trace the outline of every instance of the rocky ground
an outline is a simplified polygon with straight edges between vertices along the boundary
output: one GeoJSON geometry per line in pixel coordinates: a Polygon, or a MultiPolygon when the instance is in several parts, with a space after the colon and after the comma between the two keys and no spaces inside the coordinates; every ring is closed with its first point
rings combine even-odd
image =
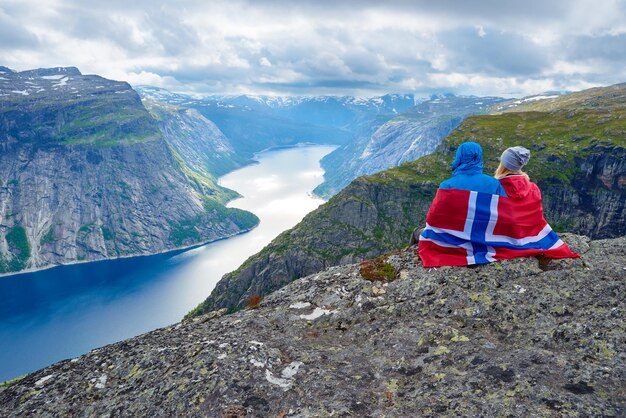
{"type": "Polygon", "coordinates": [[[85,355],[50,366],[0,389],[0,416],[126,416],[295,417],[343,416],[624,416],[626,412],[626,297],[626,237],[591,242],[583,237],[565,234],[564,238],[583,258],[575,260],[550,261],[526,258],[470,268],[423,269],[411,250],[386,257],[395,270],[397,279],[385,282],[364,280],[357,265],[335,267],[292,283],[263,299],[258,307],[228,315],[222,310],[93,351],[85,355]]]}

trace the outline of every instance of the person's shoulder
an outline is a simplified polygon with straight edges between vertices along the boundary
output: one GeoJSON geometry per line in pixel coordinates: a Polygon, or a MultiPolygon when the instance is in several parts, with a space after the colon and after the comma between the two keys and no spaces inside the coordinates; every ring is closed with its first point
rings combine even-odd
{"type": "Polygon", "coordinates": [[[500,180],[486,174],[483,174],[485,181],[485,183],[489,185],[490,188],[491,186],[491,193],[503,196],[508,196],[505,189],[502,184],[500,180]]]}
{"type": "Polygon", "coordinates": [[[448,179],[447,179],[440,183],[439,188],[454,188],[452,183],[454,178],[453,177],[448,179]]]}
{"type": "Polygon", "coordinates": [[[524,175],[519,177],[523,177],[523,181],[527,184],[526,185],[528,191],[527,196],[529,197],[533,197],[537,199],[541,199],[542,194],[538,185],[530,180],[528,176],[524,175]]]}
{"type": "Polygon", "coordinates": [[[528,187],[533,188],[539,189],[539,186],[535,183],[531,181],[528,175],[524,174],[512,174],[514,175],[509,175],[505,177],[500,180],[502,182],[522,182],[528,184],[528,187]]]}
{"type": "Polygon", "coordinates": [[[496,183],[500,184],[499,180],[492,176],[482,173],[484,174],[481,174],[483,180],[494,184],[496,183]]]}
{"type": "Polygon", "coordinates": [[[539,194],[541,194],[539,186],[535,183],[531,181],[529,180],[531,179],[527,179],[530,186],[533,191],[539,194]]]}
{"type": "Polygon", "coordinates": [[[502,186],[500,180],[496,179],[496,178],[486,174],[482,174],[481,182],[482,181],[486,182],[485,183],[497,188],[501,188],[502,186]]]}

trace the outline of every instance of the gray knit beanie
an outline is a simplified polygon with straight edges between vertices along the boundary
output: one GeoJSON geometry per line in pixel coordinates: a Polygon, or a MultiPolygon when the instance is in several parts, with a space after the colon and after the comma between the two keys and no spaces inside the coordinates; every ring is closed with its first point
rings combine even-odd
{"type": "Polygon", "coordinates": [[[518,171],[527,164],[530,158],[530,151],[522,146],[516,146],[506,149],[502,154],[500,160],[501,164],[506,168],[512,171],[518,171]]]}

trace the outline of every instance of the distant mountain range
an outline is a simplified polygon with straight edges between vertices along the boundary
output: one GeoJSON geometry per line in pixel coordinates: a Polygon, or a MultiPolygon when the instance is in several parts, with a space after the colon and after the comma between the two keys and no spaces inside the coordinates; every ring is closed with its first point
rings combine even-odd
{"type": "Polygon", "coordinates": [[[504,100],[496,97],[465,97],[450,95],[433,96],[428,100],[416,98],[413,94],[391,94],[370,98],[357,98],[349,96],[300,97],[238,96],[213,96],[197,98],[149,86],[136,87],[143,97],[175,105],[193,108],[216,124],[232,142],[238,154],[247,157],[263,148],[300,142],[329,143],[341,146],[322,160],[326,180],[314,192],[326,198],[338,192],[356,177],[389,168],[433,152],[442,139],[468,115],[483,113],[493,105],[504,100]]]}
{"type": "Polygon", "coordinates": [[[274,146],[291,145],[298,143],[344,144],[351,143],[357,126],[363,123],[368,123],[374,118],[379,117],[386,120],[414,106],[416,102],[414,95],[390,95],[369,99],[358,99],[351,97],[304,97],[232,96],[211,96],[203,98],[196,98],[149,86],[140,86],[136,89],[143,97],[170,104],[194,109],[217,125],[222,132],[228,137],[239,155],[250,158],[255,152],[274,146]]]}
{"type": "Polygon", "coordinates": [[[381,124],[379,120],[366,125],[358,132],[350,143],[345,144],[322,160],[322,166],[326,169],[325,182],[316,188],[315,192],[325,197],[330,197],[342,189],[358,176],[371,174],[387,169],[432,153],[442,140],[468,116],[473,114],[484,113],[494,105],[500,102],[504,99],[493,97],[466,97],[447,95],[426,100],[381,124]]]}

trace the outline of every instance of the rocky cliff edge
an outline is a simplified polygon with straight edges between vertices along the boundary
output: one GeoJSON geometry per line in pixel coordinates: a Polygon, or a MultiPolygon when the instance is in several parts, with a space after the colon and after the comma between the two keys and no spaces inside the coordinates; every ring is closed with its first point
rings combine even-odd
{"type": "Polygon", "coordinates": [[[336,267],[296,281],[231,316],[222,310],[92,351],[81,357],[50,366],[0,389],[0,416],[129,416],[292,417],[347,416],[624,416],[626,412],[626,321],[626,237],[591,242],[586,237],[564,234],[563,239],[582,255],[581,259],[554,261],[524,258],[470,268],[423,269],[413,249],[388,256],[371,265],[358,264],[336,267]],[[374,279],[392,275],[393,280],[365,280],[362,273],[374,279]]]}

